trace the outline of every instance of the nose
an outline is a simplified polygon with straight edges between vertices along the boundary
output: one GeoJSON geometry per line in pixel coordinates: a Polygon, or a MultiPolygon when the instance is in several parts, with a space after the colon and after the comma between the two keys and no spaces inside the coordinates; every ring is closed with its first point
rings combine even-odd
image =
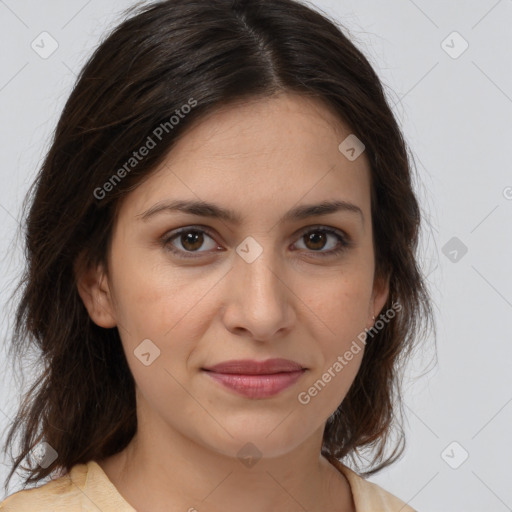
{"type": "Polygon", "coordinates": [[[295,297],[291,289],[290,277],[285,271],[283,266],[273,254],[271,248],[265,248],[255,260],[245,259],[237,254],[232,268],[226,277],[226,299],[223,317],[223,321],[229,331],[239,335],[244,333],[255,340],[262,341],[267,341],[283,335],[289,331],[295,319],[295,313],[294,309],[295,297]]]}

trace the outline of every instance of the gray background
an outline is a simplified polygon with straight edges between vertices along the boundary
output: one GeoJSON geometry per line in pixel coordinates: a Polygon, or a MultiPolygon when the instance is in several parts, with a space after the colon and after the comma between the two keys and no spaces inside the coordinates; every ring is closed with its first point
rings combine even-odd
{"type": "MultiPolygon", "coordinates": [[[[512,509],[511,473],[512,389],[511,383],[512,341],[508,323],[512,317],[512,278],[509,265],[512,260],[512,178],[509,149],[512,144],[512,86],[511,53],[512,0],[451,1],[402,0],[317,0],[313,3],[343,23],[356,45],[365,53],[384,83],[395,112],[415,156],[420,177],[415,187],[427,217],[422,239],[422,264],[434,299],[438,330],[438,362],[433,366],[433,338],[410,364],[405,388],[407,449],[400,462],[370,478],[421,512],[500,512],[512,509]],[[466,40],[470,47],[459,55],[466,40]]],[[[44,2],[20,0],[0,0],[0,37],[1,45],[0,90],[2,163],[0,167],[0,240],[2,256],[0,279],[2,311],[0,427],[2,441],[21,391],[5,361],[5,342],[12,325],[12,312],[5,303],[22,265],[20,244],[13,242],[23,198],[48,147],[52,131],[79,70],[107,30],[116,24],[120,12],[135,2],[116,0],[48,0],[44,2]],[[56,51],[46,59],[41,58],[30,45],[45,30],[59,43],[56,51]]],[[[1,485],[8,471],[5,459],[0,466],[1,485]]],[[[20,479],[12,479],[9,494],[20,488],[20,479]]]]}

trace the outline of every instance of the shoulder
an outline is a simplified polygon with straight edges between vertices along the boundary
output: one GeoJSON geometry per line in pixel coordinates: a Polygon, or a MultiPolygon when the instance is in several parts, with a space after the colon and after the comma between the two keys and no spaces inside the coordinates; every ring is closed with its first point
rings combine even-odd
{"type": "Polygon", "coordinates": [[[19,491],[7,497],[0,505],[0,512],[96,512],[100,510],[104,512],[135,512],[135,509],[130,506],[119,493],[97,462],[90,460],[87,464],[75,464],[68,473],[36,487],[19,491]]]}
{"type": "MultiPolygon", "coordinates": [[[[82,510],[83,504],[79,496],[81,487],[84,487],[87,477],[87,465],[83,464],[78,464],[73,467],[70,472],[62,476],[56,478],[36,487],[21,490],[10,495],[0,503],[0,512],[26,512],[37,510],[41,512],[52,511],[58,512],[66,510],[72,512],[82,510]]],[[[89,509],[83,508],[84,511],[89,509]]]]}
{"type": "Polygon", "coordinates": [[[350,485],[354,501],[356,512],[373,512],[377,510],[380,512],[417,512],[405,502],[376,484],[367,480],[351,469],[340,462],[333,464],[346,478],[350,485]]]}

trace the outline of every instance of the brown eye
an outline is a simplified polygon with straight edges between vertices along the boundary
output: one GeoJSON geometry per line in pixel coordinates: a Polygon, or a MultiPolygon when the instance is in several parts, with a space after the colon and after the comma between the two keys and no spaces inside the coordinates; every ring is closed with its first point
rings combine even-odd
{"type": "Polygon", "coordinates": [[[189,231],[181,234],[180,237],[180,241],[182,245],[186,250],[195,251],[201,247],[203,243],[204,238],[201,232],[195,231],[189,231]]]}
{"type": "Polygon", "coordinates": [[[327,237],[325,233],[316,231],[317,232],[311,232],[308,234],[304,235],[305,244],[309,249],[314,250],[319,250],[324,247],[326,243],[327,237]]]}
{"type": "MultiPolygon", "coordinates": [[[[222,249],[208,233],[205,229],[192,227],[185,227],[167,234],[162,237],[161,241],[162,245],[165,249],[182,258],[190,258],[199,257],[203,254],[207,254],[216,249],[222,249]],[[199,250],[202,248],[206,250],[199,250]]],[[[337,255],[352,245],[352,243],[348,237],[337,230],[324,227],[315,228],[303,233],[299,241],[305,244],[303,248],[306,252],[313,253],[315,257],[324,257],[337,255]]]]}
{"type": "Polygon", "coordinates": [[[320,228],[311,229],[303,234],[300,240],[304,242],[305,249],[311,252],[316,253],[315,256],[332,256],[340,253],[350,246],[350,241],[346,237],[336,230],[322,227],[320,228]],[[328,250],[321,250],[326,248],[327,246],[328,250]]]}
{"type": "Polygon", "coordinates": [[[162,244],[166,249],[182,257],[196,257],[195,253],[199,256],[203,253],[210,252],[210,250],[218,247],[218,246],[210,235],[202,229],[192,228],[188,227],[173,232],[163,237],[162,244]],[[206,250],[198,250],[207,245],[206,250]],[[210,247],[208,247],[208,239],[210,242],[210,247]]]}

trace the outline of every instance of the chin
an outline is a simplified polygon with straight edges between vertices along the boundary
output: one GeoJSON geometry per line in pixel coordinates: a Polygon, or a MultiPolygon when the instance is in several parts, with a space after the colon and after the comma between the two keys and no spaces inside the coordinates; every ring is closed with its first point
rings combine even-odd
{"type": "Polygon", "coordinates": [[[279,420],[272,422],[266,421],[258,426],[254,419],[247,418],[243,425],[234,426],[226,422],[225,429],[234,437],[230,437],[223,429],[220,438],[212,439],[210,435],[203,437],[203,441],[211,450],[228,457],[242,459],[246,457],[258,459],[262,457],[273,458],[285,455],[307,440],[315,432],[304,432],[304,425],[296,425],[296,428],[288,422],[285,426],[282,421],[286,415],[281,415],[279,420]]]}

